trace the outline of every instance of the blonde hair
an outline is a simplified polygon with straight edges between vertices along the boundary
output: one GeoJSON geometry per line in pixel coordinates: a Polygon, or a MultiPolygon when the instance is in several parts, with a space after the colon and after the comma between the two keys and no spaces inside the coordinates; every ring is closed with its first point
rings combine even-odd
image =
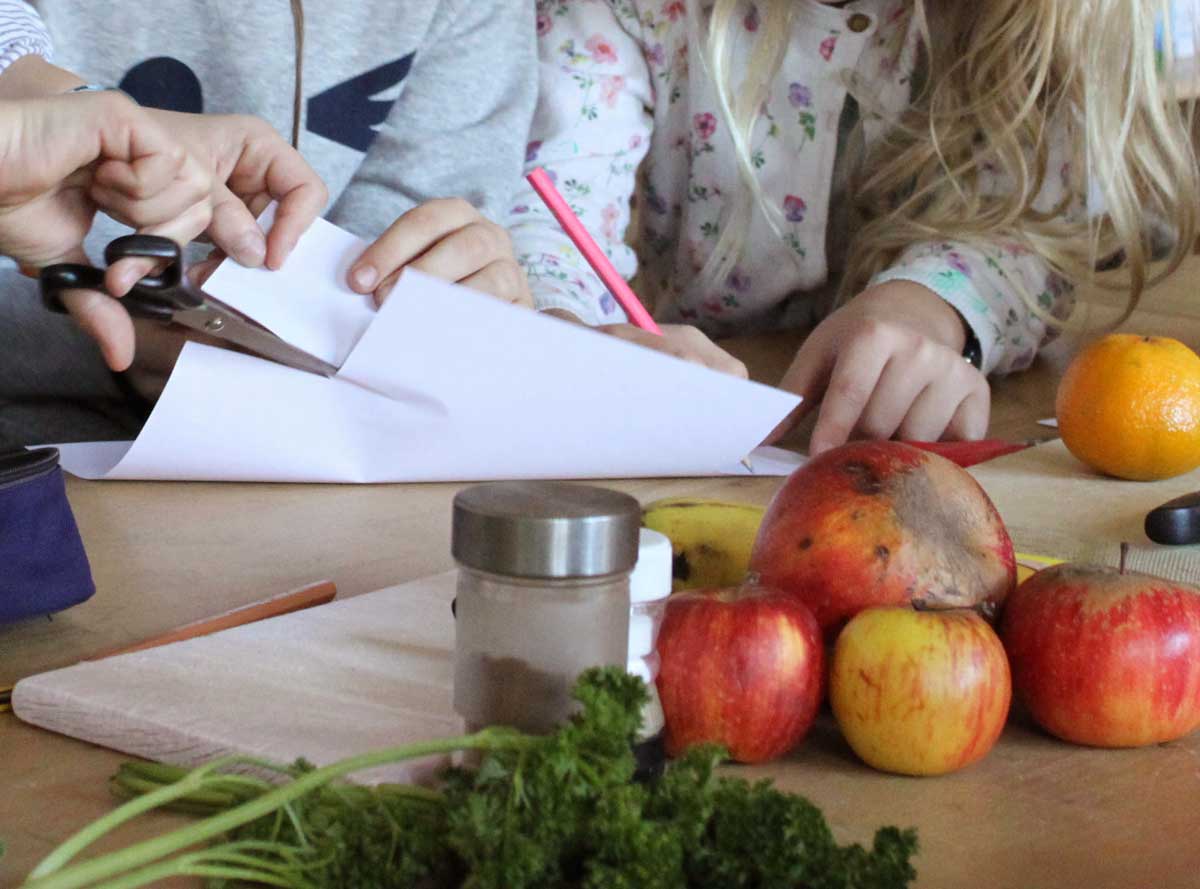
{"type": "MultiPolygon", "coordinates": [[[[912,0],[907,13],[921,36],[914,101],[859,160],[852,196],[863,222],[850,249],[842,294],[850,296],[914,242],[938,239],[1014,243],[1035,252],[1072,284],[1092,281],[1098,261],[1120,254],[1124,258],[1122,279],[1107,285],[1129,290],[1125,318],[1136,306],[1144,288],[1173,271],[1190,250],[1196,236],[1200,181],[1190,138],[1191,106],[1180,107],[1170,74],[1174,67],[1168,0],[912,0]],[[1067,147],[1066,198],[1053,208],[1038,200],[1048,179],[1064,172],[1051,166],[1050,144],[1057,138],[1067,147]],[[1173,239],[1169,264],[1156,275],[1150,275],[1150,237],[1155,224],[1168,226],[1173,239]],[[1155,18],[1166,24],[1161,56],[1155,49],[1155,18]],[[1090,184],[1095,213],[1067,212],[1087,203],[1090,184]]],[[[756,0],[763,26],[737,89],[731,79],[731,43],[745,9],[742,0],[715,0],[704,38],[708,68],[737,151],[745,195],[733,207],[703,274],[707,280],[723,280],[742,252],[750,212],[762,212],[774,230],[781,231],[779,212],[764,196],[746,149],[770,84],[777,75],[796,8],[795,0],[756,0]]],[[[849,87],[867,117],[880,105],[858,82],[849,87]]],[[[1023,294],[1033,311],[1053,322],[1029,294],[1023,294]]],[[[698,0],[692,0],[693,29],[699,34],[698,0]]]]}

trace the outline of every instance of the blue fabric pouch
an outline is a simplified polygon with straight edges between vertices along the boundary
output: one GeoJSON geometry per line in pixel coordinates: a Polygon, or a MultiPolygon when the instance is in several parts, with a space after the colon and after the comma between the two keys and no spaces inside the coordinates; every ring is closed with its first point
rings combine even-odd
{"type": "Polygon", "coordinates": [[[56,612],[85,601],[93,595],[95,588],[86,554],[66,496],[64,480],[56,448],[0,452],[0,623],[56,612]]]}

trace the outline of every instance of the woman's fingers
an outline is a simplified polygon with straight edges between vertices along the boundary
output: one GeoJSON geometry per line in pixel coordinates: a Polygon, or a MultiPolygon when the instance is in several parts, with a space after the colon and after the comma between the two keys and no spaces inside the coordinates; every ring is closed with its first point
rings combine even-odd
{"type": "Polygon", "coordinates": [[[267,239],[250,209],[226,185],[219,185],[214,189],[212,218],[208,230],[209,238],[213,244],[241,265],[253,268],[261,267],[267,259],[267,239]]]}
{"type": "Polygon", "coordinates": [[[135,337],[132,319],[119,301],[97,291],[84,290],[64,291],[60,296],[64,306],[83,330],[97,342],[106,364],[112,371],[119,372],[128,369],[133,360],[135,352],[135,337]]]}

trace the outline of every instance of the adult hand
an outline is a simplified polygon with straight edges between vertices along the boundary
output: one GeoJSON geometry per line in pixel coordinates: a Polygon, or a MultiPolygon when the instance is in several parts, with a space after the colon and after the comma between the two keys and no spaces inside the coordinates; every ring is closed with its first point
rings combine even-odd
{"type": "MultiPolygon", "coordinates": [[[[266,122],[247,115],[200,115],[156,110],[148,112],[155,123],[187,143],[190,153],[211,177],[210,193],[211,219],[205,230],[210,241],[240,264],[250,267],[280,268],[302,235],[322,211],[328,199],[327,188],[303,157],[266,122]],[[270,232],[264,235],[255,218],[272,201],[279,202],[270,232]]],[[[138,352],[146,350],[146,363],[167,374],[184,340],[177,332],[167,332],[159,325],[137,325],[136,329],[118,301],[94,293],[75,295],[63,300],[82,325],[97,337],[113,370],[125,370],[134,358],[136,340],[138,352]]],[[[121,297],[142,277],[153,270],[151,261],[127,260],[110,267],[106,279],[108,292],[121,297]]],[[[92,187],[92,197],[107,211],[126,212],[126,199],[100,182],[92,187]]],[[[204,230],[181,233],[177,240],[185,245],[204,230]]]]}
{"type": "Polygon", "coordinates": [[[126,96],[116,92],[97,92],[0,104],[0,162],[5,174],[0,179],[0,250],[29,270],[58,262],[83,260],[82,243],[91,226],[96,208],[91,192],[97,186],[112,196],[116,218],[149,233],[173,236],[180,232],[202,232],[211,219],[211,175],[169,134],[126,96]]]}

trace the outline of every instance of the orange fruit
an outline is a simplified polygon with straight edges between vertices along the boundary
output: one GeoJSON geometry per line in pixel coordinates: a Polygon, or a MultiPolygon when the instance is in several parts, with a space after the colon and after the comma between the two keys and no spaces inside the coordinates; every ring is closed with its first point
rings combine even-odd
{"type": "Polygon", "coordinates": [[[1078,459],[1109,475],[1132,480],[1158,480],[1185,473],[1200,465],[1200,356],[1176,339],[1112,333],[1087,347],[1071,362],[1058,387],[1056,408],[1060,434],[1067,447],[1078,459]]]}

